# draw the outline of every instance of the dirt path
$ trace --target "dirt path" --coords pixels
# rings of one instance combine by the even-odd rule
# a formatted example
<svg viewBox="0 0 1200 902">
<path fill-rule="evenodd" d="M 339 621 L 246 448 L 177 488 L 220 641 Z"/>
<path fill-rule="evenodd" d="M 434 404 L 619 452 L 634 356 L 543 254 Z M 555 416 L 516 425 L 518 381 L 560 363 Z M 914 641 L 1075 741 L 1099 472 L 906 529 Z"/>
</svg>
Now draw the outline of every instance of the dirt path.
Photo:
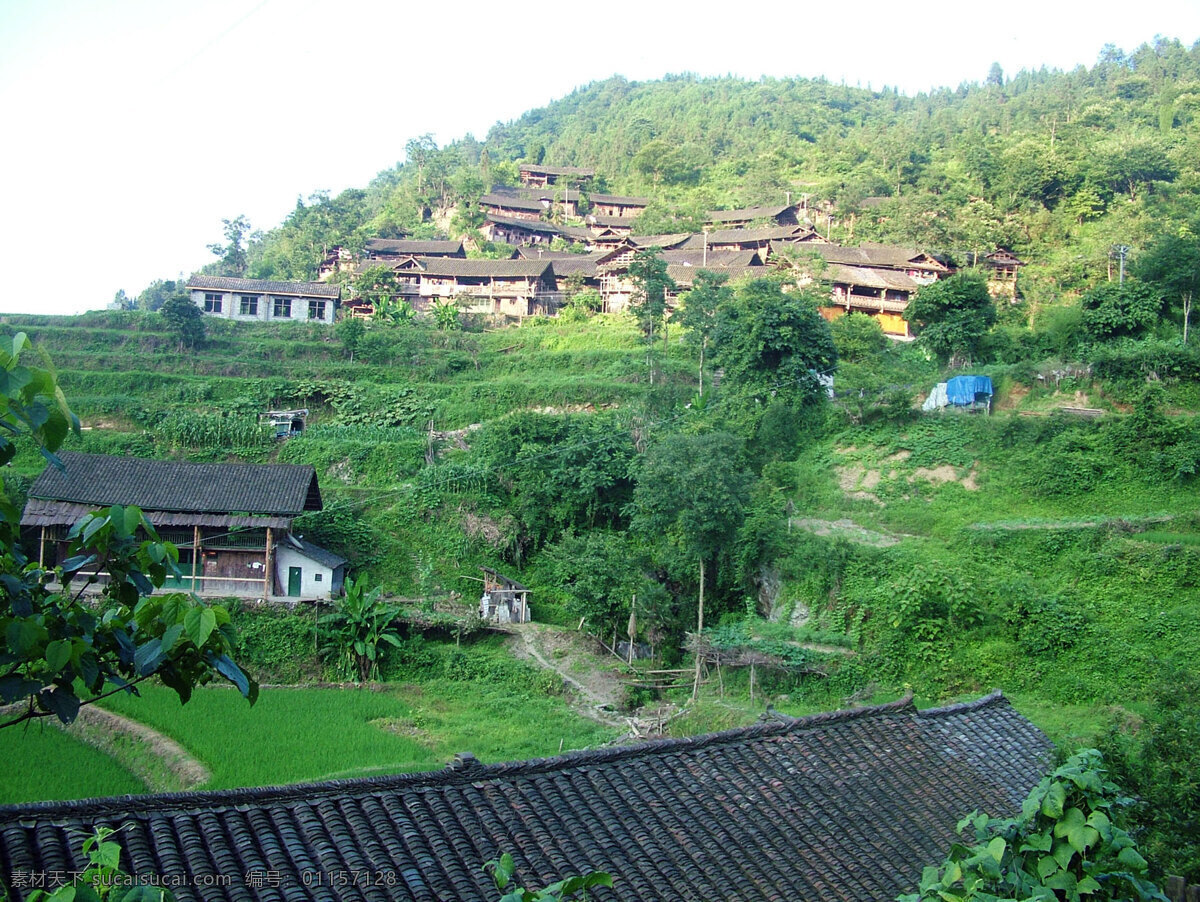
<svg viewBox="0 0 1200 902">
<path fill-rule="evenodd" d="M 145 783 L 150 792 L 188 791 L 205 783 L 212 777 L 207 768 L 176 741 L 141 723 L 93 705 L 81 709 L 75 724 L 62 728 L 69 734 L 108 753 Z"/>
<path fill-rule="evenodd" d="M 574 707 L 583 715 L 606 725 L 634 731 L 633 718 L 615 714 L 625 693 L 624 683 L 612 667 L 615 661 L 587 650 L 579 634 L 537 623 L 509 624 L 508 630 L 515 636 L 511 648 L 517 657 L 533 661 L 539 666 L 560 676 L 575 695 Z"/>
</svg>

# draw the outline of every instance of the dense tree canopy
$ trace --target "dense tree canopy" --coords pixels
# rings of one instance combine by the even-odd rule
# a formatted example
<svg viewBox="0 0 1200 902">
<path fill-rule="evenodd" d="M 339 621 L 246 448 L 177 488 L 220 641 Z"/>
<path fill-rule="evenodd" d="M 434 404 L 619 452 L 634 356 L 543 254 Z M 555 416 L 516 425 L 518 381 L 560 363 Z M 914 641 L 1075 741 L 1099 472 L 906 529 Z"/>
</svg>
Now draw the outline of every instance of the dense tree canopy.
<svg viewBox="0 0 1200 902">
<path fill-rule="evenodd" d="M 733 295 L 718 311 L 714 339 L 717 363 L 724 368 L 724 390 L 742 399 L 763 404 L 774 398 L 805 403 L 820 397 L 822 391 L 818 376 L 833 374 L 838 356 L 828 325 L 816 309 L 824 297 L 814 292 L 785 292 L 778 280 L 759 278 L 738 286 Z"/>
<path fill-rule="evenodd" d="M 904 311 L 904 318 L 915 326 L 919 338 L 941 361 L 961 365 L 977 357 L 984 337 L 996 319 L 995 305 L 983 276 L 972 272 L 962 272 L 922 287 Z"/>
</svg>

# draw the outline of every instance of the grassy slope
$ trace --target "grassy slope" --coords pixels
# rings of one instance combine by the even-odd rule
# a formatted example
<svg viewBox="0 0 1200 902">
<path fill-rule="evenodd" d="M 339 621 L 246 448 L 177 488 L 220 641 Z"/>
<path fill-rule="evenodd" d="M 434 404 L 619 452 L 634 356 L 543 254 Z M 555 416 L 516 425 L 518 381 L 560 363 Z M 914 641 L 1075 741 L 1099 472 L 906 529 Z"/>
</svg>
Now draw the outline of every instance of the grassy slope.
<svg viewBox="0 0 1200 902">
<path fill-rule="evenodd" d="M 1004 413 L 989 419 L 948 416 L 905 426 L 849 427 L 804 449 L 796 462 L 769 466 L 765 476 L 780 492 L 775 518 L 844 519 L 899 542 L 879 549 L 794 530 L 777 558 L 783 608 L 805 603 L 821 630 L 844 631 L 869 651 L 828 681 L 764 686 L 780 710 L 797 714 L 834 706 L 872 682 L 881 701 L 911 686 L 924 704 L 1003 687 L 1054 738 L 1070 741 L 1101 731 L 1118 704 L 1136 711 L 1160 661 L 1193 661 L 1200 644 L 1200 557 L 1192 491 L 1127 479 L 1103 478 L 1085 491 L 1047 491 L 1029 480 L 1051 437 L 1039 431 L 1041 421 Z M 233 450 L 253 460 L 284 459 L 317 465 L 327 507 L 352 521 L 375 579 L 404 593 L 426 587 L 470 593 L 462 577 L 480 563 L 499 563 L 493 548 L 464 529 L 468 513 L 487 514 L 487 500 L 464 491 L 431 500 L 423 494 L 424 428 L 458 429 L 522 408 L 582 409 L 627 404 L 644 398 L 644 357 L 628 320 L 603 317 L 584 327 L 553 323 L 479 334 L 444 336 L 383 329 L 352 365 L 324 329 L 281 330 L 215 322 L 210 346 L 196 355 L 177 355 L 153 318 L 133 315 L 85 321 L 9 318 L 43 342 L 61 368 L 68 396 L 93 430 L 71 444 L 84 450 L 219 459 L 227 450 L 184 446 L 164 432 L 163 418 L 178 411 L 242 416 L 270 405 L 312 404 L 314 429 L 303 439 Z M 549 736 L 537 721 L 504 723 L 505 698 L 470 692 L 473 702 L 498 717 L 477 739 L 457 724 L 472 719 L 455 702 L 463 688 L 433 681 L 415 706 L 402 692 L 367 697 L 344 731 L 363 750 L 297 768 L 261 769 L 251 748 L 237 764 L 217 765 L 213 736 L 269 727 L 273 702 L 259 711 L 204 714 L 169 715 L 162 700 L 132 709 L 181 740 L 220 771 L 212 785 L 318 778 L 356 768 L 440 766 L 452 752 L 468 748 L 484 758 L 552 753 L 566 725 Z M 953 576 L 974 620 L 942 624 L 932 641 L 899 636 L 887 628 L 891 605 L 912 573 Z M 700 732 L 749 720 L 758 707 L 741 698 L 713 704 L 673 727 L 678 733 Z M 363 725 L 374 717 L 394 717 L 406 724 L 418 716 L 438 725 L 431 751 Z M 1040 412 L 1069 400 L 1037 388 L 1019 398 L 1020 409 Z M 936 374 L 910 356 L 898 370 L 898 381 L 922 384 Z M 1137 522 L 1158 514 L 1175 518 L 1157 529 L 1167 539 L 1147 543 Z M 681 346 L 666 364 L 685 391 L 692 368 Z M 339 408 L 322 402 L 330 384 L 358 394 Z M 439 474 L 470 460 L 469 454 L 446 449 L 439 458 Z M 41 458 L 27 453 L 17 461 L 18 481 L 39 471 Z M 531 587 L 552 598 L 553 587 L 537 584 L 537 566 L 529 570 Z M 1111 410 L 1131 400 L 1120 396 L 1090 402 Z M 841 561 L 832 583 L 813 575 Z M 525 733 L 549 737 L 544 747 L 524 744 Z M 1017 608 L 1031 598 L 1043 606 L 1035 616 Z M 237 719 L 237 731 L 219 731 L 225 717 Z M 1021 629 L 1034 616 L 1036 630 Z"/>
</svg>

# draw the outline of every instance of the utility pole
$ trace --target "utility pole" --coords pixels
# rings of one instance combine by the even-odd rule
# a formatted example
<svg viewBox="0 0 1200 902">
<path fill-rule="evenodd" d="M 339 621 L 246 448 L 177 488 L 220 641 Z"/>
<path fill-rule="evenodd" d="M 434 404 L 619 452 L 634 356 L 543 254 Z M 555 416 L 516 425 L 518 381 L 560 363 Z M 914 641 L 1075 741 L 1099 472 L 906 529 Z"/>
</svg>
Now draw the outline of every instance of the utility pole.
<svg viewBox="0 0 1200 902">
<path fill-rule="evenodd" d="M 1119 285 L 1123 285 L 1126 257 L 1131 249 L 1129 245 L 1120 244 L 1114 246 L 1112 252 L 1117 255 L 1119 262 Z"/>
</svg>

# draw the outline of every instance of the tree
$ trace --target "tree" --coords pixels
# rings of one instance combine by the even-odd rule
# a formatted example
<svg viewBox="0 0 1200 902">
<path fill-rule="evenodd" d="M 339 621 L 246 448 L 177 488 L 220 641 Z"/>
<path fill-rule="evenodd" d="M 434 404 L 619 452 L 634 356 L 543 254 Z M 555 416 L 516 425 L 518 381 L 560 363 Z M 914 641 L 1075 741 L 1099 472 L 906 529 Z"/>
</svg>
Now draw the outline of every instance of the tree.
<svg viewBox="0 0 1200 902">
<path fill-rule="evenodd" d="M 336 326 L 337 337 L 348 353 L 350 362 L 353 362 L 355 353 L 363 338 L 366 330 L 364 324 L 360 318 L 351 316 L 343 319 Z"/>
<path fill-rule="evenodd" d="M 1136 272 L 1140 279 L 1155 286 L 1166 296 L 1179 299 L 1183 323 L 1183 343 L 1187 343 L 1189 333 L 1190 315 L 1195 297 L 1200 291 L 1200 235 L 1190 227 L 1184 226 L 1174 233 L 1166 233 L 1160 236 L 1137 262 Z"/>
<path fill-rule="evenodd" d="M 181 593 L 153 595 L 169 572 L 178 575 L 176 548 L 158 540 L 154 529 L 138 508 L 115 506 L 86 517 L 69 532 L 70 557 L 62 566 L 47 570 L 27 557 L 19 545 L 19 512 L 0 491 L 0 637 L 0 704 L 23 702 L 22 709 L 0 727 L 49 716 L 71 723 L 81 707 L 118 692 L 136 693 L 136 684 L 157 676 L 186 703 L 194 688 L 218 675 L 232 682 L 253 704 L 258 688 L 229 657 L 237 640 L 227 611 Z M 79 431 L 78 419 L 71 413 L 47 358 L 43 354 L 41 366 L 22 360 L 33 347 L 24 333 L 17 333 L 9 347 L 0 348 L 0 466 L 17 455 L 17 440 L 32 440 L 51 465 L 63 466 L 54 454 L 70 431 Z M 75 575 L 82 571 L 109 573 L 98 608 L 82 603 L 82 589 L 72 588 Z"/>
<path fill-rule="evenodd" d="M 918 893 L 901 896 L 899 902 L 993 902 L 1000 899 L 1027 902 L 1053 902 L 1086 899 L 1092 902 L 1139 900 L 1168 901 L 1146 877 L 1148 864 L 1138 851 L 1135 842 L 1121 826 L 1123 809 L 1131 803 L 1107 777 L 1102 755 L 1093 748 L 1078 752 L 1030 792 L 1018 817 L 1006 819 L 989 818 L 986 814 L 971 813 L 958 824 L 960 832 L 971 826 L 976 837 L 973 845 L 955 843 L 942 867 L 924 867 Z"/>
<path fill-rule="evenodd" d="M 683 305 L 672 315 L 672 320 L 678 320 L 690 342 L 699 347 L 699 395 L 704 395 L 704 368 L 706 351 L 711 337 L 716 327 L 716 318 L 718 309 L 732 298 L 733 291 L 726 284 L 727 274 L 704 270 L 697 273 L 692 289 L 683 296 Z"/>
<path fill-rule="evenodd" d="M 672 434 L 650 448 L 643 460 L 634 494 L 632 529 L 652 542 L 663 540 L 686 561 L 697 567 L 699 578 L 697 614 L 697 635 L 704 629 L 706 566 L 729 548 L 742 522 L 753 476 L 741 464 L 741 441 L 728 433 L 715 432 L 700 435 Z"/>
<path fill-rule="evenodd" d="M 853 312 L 839 317 L 830 324 L 830 330 L 840 360 L 855 362 L 861 362 L 880 354 L 888 345 L 888 340 L 877 318 L 861 313 Z"/>
<path fill-rule="evenodd" d="M 836 368 L 837 354 L 828 325 L 816 309 L 822 295 L 815 292 L 784 292 L 778 281 L 761 277 L 746 283 L 735 290 L 732 298 L 719 309 L 713 337 L 716 348 L 715 362 L 726 370 L 722 385 L 742 398 L 765 403 L 774 398 L 803 405 L 824 397 L 818 376 L 831 373 Z"/>
<path fill-rule="evenodd" d="M 652 385 L 654 378 L 653 363 L 651 355 L 654 341 L 655 326 L 663 322 L 666 311 L 666 296 L 668 291 L 674 291 L 677 287 L 667 272 L 667 265 L 658 248 L 638 250 L 629 266 L 629 277 L 633 284 L 630 307 L 647 341 L 647 365 L 649 369 L 649 380 Z"/>
<path fill-rule="evenodd" d="M 235 277 L 244 276 L 248 267 L 247 243 L 259 236 L 253 233 L 249 220 L 242 214 L 233 219 L 222 219 L 225 244 L 215 243 L 208 246 L 209 250 L 220 259 L 220 275 Z"/>
<path fill-rule="evenodd" d="M 1105 341 L 1121 337 L 1140 337 L 1150 332 L 1158 321 L 1161 308 L 1161 300 L 1158 293 L 1148 285 L 1127 281 L 1123 284 L 1104 282 L 1084 293 L 1080 300 L 1083 330 L 1092 340 Z"/>
<path fill-rule="evenodd" d="M 163 304 L 159 311 L 168 325 L 168 328 L 178 341 L 179 351 L 185 348 L 194 349 L 205 340 L 205 328 L 202 311 L 191 300 L 186 294 L 176 294 Z"/>
<path fill-rule="evenodd" d="M 978 354 L 984 337 L 996 320 L 996 310 L 984 276 L 973 272 L 962 272 L 920 288 L 903 313 L 905 320 L 916 326 L 919 340 L 939 358 L 940 363 L 955 366 L 966 365 Z"/>
</svg>

